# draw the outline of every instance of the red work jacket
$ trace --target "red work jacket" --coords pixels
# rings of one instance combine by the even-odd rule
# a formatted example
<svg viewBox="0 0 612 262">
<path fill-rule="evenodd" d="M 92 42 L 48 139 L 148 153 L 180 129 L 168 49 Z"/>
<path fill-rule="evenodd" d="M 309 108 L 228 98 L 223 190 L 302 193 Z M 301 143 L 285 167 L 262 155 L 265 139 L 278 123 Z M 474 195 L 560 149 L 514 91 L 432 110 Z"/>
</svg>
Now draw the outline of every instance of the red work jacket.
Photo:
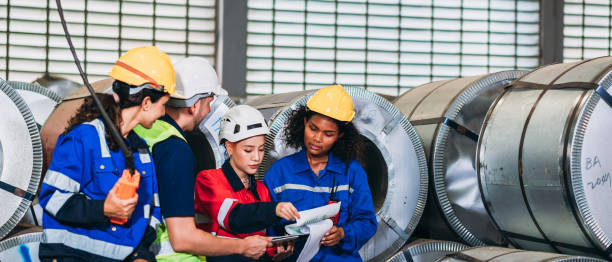
<svg viewBox="0 0 612 262">
<path fill-rule="evenodd" d="M 218 169 L 201 171 L 196 177 L 195 192 L 195 200 L 196 226 L 217 236 L 237 238 L 243 238 L 253 235 L 266 235 L 263 230 L 245 234 L 233 233 L 229 225 L 229 215 L 237 204 L 246 204 L 258 202 L 267 202 L 271 201 L 268 189 L 263 183 L 254 180 L 251 184 L 255 186 L 259 199 L 253 194 L 253 190 L 249 188 L 245 188 L 240 180 L 233 170 L 228 170 L 224 173 L 223 169 Z M 249 219 L 247 216 L 239 219 Z M 252 215 L 257 217 L 257 214 Z"/>
</svg>

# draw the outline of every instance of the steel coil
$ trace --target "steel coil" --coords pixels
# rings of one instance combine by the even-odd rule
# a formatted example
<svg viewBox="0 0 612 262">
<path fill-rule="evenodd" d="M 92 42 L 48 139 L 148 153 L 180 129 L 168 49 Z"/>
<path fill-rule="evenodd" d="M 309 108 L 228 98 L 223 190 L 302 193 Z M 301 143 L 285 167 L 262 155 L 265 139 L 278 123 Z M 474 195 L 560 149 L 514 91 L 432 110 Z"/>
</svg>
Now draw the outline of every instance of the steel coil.
<svg viewBox="0 0 612 262">
<path fill-rule="evenodd" d="M 80 88 L 82 85 L 76 82 L 60 77 L 52 75 L 45 73 L 43 76 L 35 80 L 33 83 L 47 88 L 51 90 L 62 98 L 66 97 L 74 91 Z"/>
<path fill-rule="evenodd" d="M 469 248 L 469 246 L 455 242 L 423 239 L 420 239 L 408 244 L 399 252 L 387 261 L 390 262 L 427 262 L 436 261 L 444 257 L 445 255 Z"/>
<path fill-rule="evenodd" d="M 8 84 L 13 87 L 26 103 L 32 113 L 39 128 L 42 126 L 57 104 L 61 102 L 62 98 L 52 90 L 43 87 L 36 84 L 23 82 L 9 81 Z"/>
<path fill-rule="evenodd" d="M 607 101 L 601 97 L 609 97 L 608 91 L 612 85 L 612 57 L 603 57 L 594 59 L 542 67 L 527 74 L 513 83 L 496 101 L 489 110 L 481 131 L 477 154 L 477 168 L 481 193 L 489 213 L 503 233 L 517 247 L 525 249 L 583 255 L 599 255 L 608 258 L 612 247 L 612 205 L 608 202 L 612 197 L 612 181 L 610 177 L 612 166 L 608 161 L 612 158 L 612 139 L 606 139 L 612 127 L 612 98 Z"/>
<path fill-rule="evenodd" d="M 427 192 L 427 169 L 423 149 L 414 129 L 403 115 L 387 100 L 362 88 L 346 87 L 353 100 L 356 116 L 353 122 L 362 135 L 366 138 L 366 147 L 364 151 L 367 155 L 362 164 L 368 175 L 368 180 L 377 214 L 378 229 L 375 235 L 359 252 L 364 260 L 383 261 L 400 249 L 416 227 L 425 204 Z M 269 123 L 270 133 L 266 138 L 264 158 L 257 177 L 261 179 L 265 171 L 275 160 L 297 151 L 286 147 L 281 134 L 291 112 L 299 106 L 305 104 L 307 100 L 316 90 L 270 95 L 256 98 L 246 102 L 260 110 Z"/>
<path fill-rule="evenodd" d="M 18 232 L 14 235 L 0 242 L 0 261 L 12 261 L 35 262 L 40 261 L 39 256 L 39 245 L 43 238 L 42 229 L 38 227 L 36 228 L 31 228 Z"/>
<path fill-rule="evenodd" d="M 423 142 L 430 169 L 430 194 L 425 212 L 418 230 L 421 237 L 465 242 L 470 245 L 504 245 L 505 240 L 487 214 L 478 189 L 478 181 L 475 162 L 475 155 L 480 128 L 489 107 L 508 84 L 525 73 L 527 71 L 512 70 L 484 75 L 433 82 L 416 87 L 399 96 L 393 102 L 412 123 Z"/>
<path fill-rule="evenodd" d="M 560 254 L 541 252 L 520 250 L 500 247 L 476 247 L 463 250 L 446 256 L 438 261 L 443 262 L 512 262 L 520 261 L 521 262 L 603 262 L 604 260 L 588 257 L 562 255 Z"/>
<path fill-rule="evenodd" d="M 41 139 L 33 116 L 25 102 L 13 88 L 8 85 L 4 80 L 0 79 L 0 111 L 2 115 L 0 127 L 0 200 L 0 239 L 12 230 L 22 218 L 31 204 L 38 187 L 40 180 L 43 161 Z"/>
</svg>

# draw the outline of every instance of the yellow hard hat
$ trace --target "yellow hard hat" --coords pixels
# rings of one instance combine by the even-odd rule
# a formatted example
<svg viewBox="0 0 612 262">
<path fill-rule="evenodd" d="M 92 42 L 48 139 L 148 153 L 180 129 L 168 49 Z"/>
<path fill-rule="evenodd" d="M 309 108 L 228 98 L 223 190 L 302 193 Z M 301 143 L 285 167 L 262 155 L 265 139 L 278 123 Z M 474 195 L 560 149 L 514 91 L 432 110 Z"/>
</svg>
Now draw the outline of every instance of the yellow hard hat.
<svg viewBox="0 0 612 262">
<path fill-rule="evenodd" d="M 351 97 L 344 89 L 341 85 L 331 85 L 323 88 L 319 90 L 307 101 L 306 106 L 311 110 L 337 120 L 347 122 L 353 120 L 355 114 Z"/>
<path fill-rule="evenodd" d="M 113 78 L 122 82 L 135 86 L 140 86 L 147 84 L 155 89 L 171 94 L 174 94 L 176 88 L 175 81 L 175 74 L 170 57 L 155 46 L 143 46 L 134 48 L 129 50 L 118 59 L 109 74 Z"/>
</svg>

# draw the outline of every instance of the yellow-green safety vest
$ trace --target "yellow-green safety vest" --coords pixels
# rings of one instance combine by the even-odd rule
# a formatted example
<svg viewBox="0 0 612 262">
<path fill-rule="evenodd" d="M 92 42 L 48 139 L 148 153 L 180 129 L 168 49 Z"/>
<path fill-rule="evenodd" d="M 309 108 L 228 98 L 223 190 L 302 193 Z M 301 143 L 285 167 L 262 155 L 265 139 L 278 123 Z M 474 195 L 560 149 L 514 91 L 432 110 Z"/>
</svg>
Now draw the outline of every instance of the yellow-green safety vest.
<svg viewBox="0 0 612 262">
<path fill-rule="evenodd" d="M 157 236 L 151 248 L 156 254 L 156 260 L 160 262 L 197 262 L 206 261 L 205 256 L 197 256 L 185 253 L 178 253 L 174 251 L 171 245 L 164 218 L 157 230 Z M 167 139 L 173 136 L 177 137 L 187 142 L 179 130 L 170 124 L 164 121 L 156 120 L 150 130 L 138 125 L 134 130 L 138 135 L 146 141 L 149 146 L 149 149 L 152 155 L 154 145 Z"/>
</svg>

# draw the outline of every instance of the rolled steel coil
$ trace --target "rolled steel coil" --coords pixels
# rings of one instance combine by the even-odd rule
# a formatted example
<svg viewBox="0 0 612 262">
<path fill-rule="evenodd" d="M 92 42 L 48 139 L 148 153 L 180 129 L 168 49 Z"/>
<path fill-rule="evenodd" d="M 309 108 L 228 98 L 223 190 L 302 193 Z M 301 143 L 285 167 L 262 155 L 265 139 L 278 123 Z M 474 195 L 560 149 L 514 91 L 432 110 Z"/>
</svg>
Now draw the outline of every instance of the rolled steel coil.
<svg viewBox="0 0 612 262">
<path fill-rule="evenodd" d="M 378 229 L 375 235 L 359 252 L 364 260 L 377 261 L 385 261 L 401 248 L 416 227 L 425 204 L 427 192 L 427 170 L 423 148 L 413 128 L 404 116 L 387 100 L 362 88 L 347 87 L 345 88 L 352 98 L 356 114 L 353 122 L 366 141 L 366 147 L 364 151 L 367 156 L 362 163 L 368 175 L 368 180 L 377 214 Z M 258 179 L 262 178 L 266 169 L 276 160 L 297 151 L 284 145 L 282 133 L 287 120 L 292 111 L 298 107 L 305 104 L 307 100 L 316 90 L 303 91 L 263 96 L 245 102 L 260 110 L 269 123 L 270 133 L 266 138 L 264 159 L 259 169 Z"/>
<path fill-rule="evenodd" d="M 0 261 L 12 261 L 35 262 L 40 261 L 39 256 L 39 245 L 43 238 L 42 228 L 38 227 L 34 227 L 23 230 L 8 238 L 0 241 Z"/>
<path fill-rule="evenodd" d="M 62 98 L 67 96 L 76 90 L 83 86 L 76 82 L 60 77 L 52 75 L 45 73 L 43 76 L 35 80 L 33 83 L 45 87 L 54 92 Z"/>
<path fill-rule="evenodd" d="M 488 111 L 480 135 L 477 154 L 477 168 L 481 193 L 489 213 L 501 231 L 515 246 L 523 249 L 583 255 L 599 255 L 609 260 L 612 247 L 612 206 L 609 201 L 612 197 L 612 180 L 609 175 L 612 170 L 612 139 L 606 139 L 612 129 L 612 99 L 609 94 L 612 83 L 612 57 L 602 57 L 595 59 L 545 66 L 532 71 L 517 80 L 501 94 Z"/>
<path fill-rule="evenodd" d="M 42 126 L 57 104 L 61 102 L 62 98 L 52 90 L 36 84 L 23 82 L 9 81 L 8 84 L 16 90 L 19 95 L 23 98 L 32 113 L 39 128 Z"/>
<path fill-rule="evenodd" d="M 17 92 L 0 78 L 0 111 L 2 115 L 0 122 L 0 200 L 0 239 L 8 234 L 22 218 L 30 206 L 35 195 L 40 181 L 43 161 L 42 148 L 39 132 L 33 115 L 24 101 Z"/>
<path fill-rule="evenodd" d="M 516 261 L 525 262 L 602 262 L 606 261 L 597 258 L 577 256 L 572 256 L 552 253 L 529 251 L 498 247 L 474 247 L 450 254 L 439 260 L 439 262 L 518 262 Z"/>
<path fill-rule="evenodd" d="M 479 132 L 488 108 L 508 84 L 528 71 L 512 70 L 483 75 L 432 82 L 413 88 L 392 101 L 411 122 L 422 140 L 429 163 L 430 179 L 430 194 L 425 212 L 418 230 L 420 237 L 464 242 L 470 245 L 502 245 L 506 242 L 485 210 L 478 188 L 478 179 L 476 170 L 475 157 Z"/>
<path fill-rule="evenodd" d="M 420 239 L 408 244 L 399 252 L 387 261 L 390 262 L 427 262 L 436 261 L 442 258 L 446 255 L 469 248 L 469 246 L 459 243 L 447 241 Z"/>
</svg>

